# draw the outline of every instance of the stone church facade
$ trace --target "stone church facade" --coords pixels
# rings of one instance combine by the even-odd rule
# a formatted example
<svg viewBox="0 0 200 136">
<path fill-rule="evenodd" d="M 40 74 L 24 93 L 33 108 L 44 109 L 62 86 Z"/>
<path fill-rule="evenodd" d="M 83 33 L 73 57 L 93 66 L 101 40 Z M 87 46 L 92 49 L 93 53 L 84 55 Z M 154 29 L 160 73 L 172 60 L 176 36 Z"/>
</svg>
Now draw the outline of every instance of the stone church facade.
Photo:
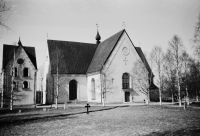
<svg viewBox="0 0 200 136">
<path fill-rule="evenodd" d="M 47 46 L 46 59 L 44 73 L 43 103 L 55 103 L 55 98 L 58 91 L 58 103 L 62 103 L 76 100 L 77 101 L 83 101 L 99 103 L 106 102 L 104 103 L 133 102 L 142 102 L 146 99 L 146 95 L 133 89 L 132 77 L 133 77 L 132 71 L 135 62 L 139 59 L 148 65 L 146 67 L 150 74 L 151 70 L 142 51 L 140 47 L 135 47 L 133 43 L 127 33 L 126 30 L 122 30 L 102 42 L 98 30 L 96 37 L 96 44 L 88 43 L 84 43 L 65 41 L 47 40 Z M 153 89 L 157 89 L 157 88 L 151 79 L 151 93 Z"/>
<path fill-rule="evenodd" d="M 18 46 L 14 45 L 8 45 L 4 44 L 3 47 L 3 52 L 2 73 L 2 79 L 3 89 L 1 95 L 1 106 L 5 107 L 9 107 L 11 103 L 11 98 L 13 102 L 13 105 L 31 105 L 35 104 L 36 83 L 37 73 L 37 67 L 35 49 L 36 48 L 32 47 L 23 46 L 20 40 L 19 39 Z"/>
</svg>

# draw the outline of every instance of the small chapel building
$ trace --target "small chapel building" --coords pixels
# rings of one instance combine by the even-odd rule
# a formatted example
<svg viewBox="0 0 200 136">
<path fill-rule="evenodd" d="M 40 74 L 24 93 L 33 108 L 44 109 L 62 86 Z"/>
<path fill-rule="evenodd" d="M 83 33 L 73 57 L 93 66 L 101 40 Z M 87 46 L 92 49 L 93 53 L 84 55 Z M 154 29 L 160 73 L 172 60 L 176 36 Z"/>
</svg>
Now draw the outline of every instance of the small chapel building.
<svg viewBox="0 0 200 136">
<path fill-rule="evenodd" d="M 37 71 L 37 65 L 36 58 L 35 47 L 33 47 L 23 46 L 19 38 L 18 46 L 14 45 L 10 45 L 4 44 L 3 46 L 3 50 L 2 71 L 2 82 L 3 88 L 1 94 L 1 107 L 10 107 L 10 104 L 13 103 L 12 105 L 34 105 L 36 100 L 35 100 Z"/>
<path fill-rule="evenodd" d="M 51 40 L 47 40 L 47 47 L 45 67 L 44 69 L 43 102 L 45 104 L 50 104 L 55 103 L 57 97 L 58 97 L 58 103 L 63 103 L 73 101 L 83 101 L 101 103 L 104 101 L 105 103 L 138 102 L 143 102 L 147 97 L 146 95 L 140 92 L 133 89 L 132 76 L 132 71 L 135 62 L 139 59 L 148 65 L 145 66 L 150 73 L 151 70 L 142 51 L 140 47 L 135 47 L 125 29 L 123 29 L 112 36 L 101 42 L 101 38 L 98 31 L 96 37 L 96 43 L 86 43 L 66 41 Z M 151 88 L 155 88 L 155 85 L 153 84 L 153 80 L 151 80 Z M 58 91 L 58 96 L 56 95 Z"/>
</svg>

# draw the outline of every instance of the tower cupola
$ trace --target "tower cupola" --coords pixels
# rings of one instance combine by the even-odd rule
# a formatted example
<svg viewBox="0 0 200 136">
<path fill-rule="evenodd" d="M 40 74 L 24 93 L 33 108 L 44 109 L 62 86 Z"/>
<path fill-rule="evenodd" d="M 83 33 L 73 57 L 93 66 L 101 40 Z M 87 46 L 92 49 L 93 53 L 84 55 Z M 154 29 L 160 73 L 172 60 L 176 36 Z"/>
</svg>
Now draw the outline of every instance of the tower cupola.
<svg viewBox="0 0 200 136">
<path fill-rule="evenodd" d="M 96 43 L 99 44 L 100 43 L 101 37 L 97 29 L 97 34 L 95 38 L 96 39 Z"/>
<path fill-rule="evenodd" d="M 20 38 L 19 36 L 19 38 L 18 45 L 21 46 L 22 46 L 22 44 Z"/>
</svg>

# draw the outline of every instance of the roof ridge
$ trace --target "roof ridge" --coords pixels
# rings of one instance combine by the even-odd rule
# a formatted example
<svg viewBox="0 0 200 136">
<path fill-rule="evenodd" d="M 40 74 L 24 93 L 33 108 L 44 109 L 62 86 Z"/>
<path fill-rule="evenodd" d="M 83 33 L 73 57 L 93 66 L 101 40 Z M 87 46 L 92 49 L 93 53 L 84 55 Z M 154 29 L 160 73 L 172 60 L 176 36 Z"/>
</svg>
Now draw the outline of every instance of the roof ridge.
<svg viewBox="0 0 200 136">
<path fill-rule="evenodd" d="M 85 44 L 97 44 L 95 43 L 90 43 L 82 42 L 70 41 L 59 40 L 55 40 L 49 39 L 46 41 L 52 41 L 65 42 L 78 43 L 82 44 L 80 43 Z"/>
</svg>

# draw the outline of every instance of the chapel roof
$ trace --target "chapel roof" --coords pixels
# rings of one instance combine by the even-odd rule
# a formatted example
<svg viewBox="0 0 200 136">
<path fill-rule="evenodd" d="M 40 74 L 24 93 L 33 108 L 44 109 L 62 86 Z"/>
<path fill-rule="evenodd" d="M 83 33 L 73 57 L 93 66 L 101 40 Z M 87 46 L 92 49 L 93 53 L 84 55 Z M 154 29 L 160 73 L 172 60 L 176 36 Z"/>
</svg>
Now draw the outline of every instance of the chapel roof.
<svg viewBox="0 0 200 136">
<path fill-rule="evenodd" d="M 143 52 L 141 48 L 139 47 L 135 47 L 136 50 L 141 59 L 146 66 L 147 69 L 150 73 L 151 69 L 149 65 Z"/>
<path fill-rule="evenodd" d="M 119 40 L 121 36 L 125 30 L 121 30 L 121 31 L 110 37 L 102 42 L 98 44 L 98 46 L 96 50 L 93 58 L 87 72 L 89 73 L 96 72 L 101 70 L 103 66 L 106 62 L 116 45 Z"/>
<path fill-rule="evenodd" d="M 75 42 L 67 41 L 49 40 L 47 41 L 48 45 L 50 60 L 51 72 L 52 74 L 56 74 L 57 70 L 57 61 L 58 63 L 59 68 L 58 70 L 59 74 L 86 74 L 88 68 L 92 59 L 97 46 L 97 44 Z M 57 60 L 58 57 L 58 62 Z"/>
<path fill-rule="evenodd" d="M 13 57 L 14 55 L 14 51 L 18 51 L 17 50 L 19 46 L 14 45 L 10 45 L 4 44 L 3 47 L 3 58 L 2 65 L 2 69 L 4 69 L 8 63 Z M 22 49 L 23 47 L 25 51 L 31 61 L 37 70 L 36 56 L 35 49 L 35 47 L 32 47 L 22 46 Z M 21 41 L 20 42 L 21 44 Z"/>
<path fill-rule="evenodd" d="M 60 62 L 59 63 L 59 73 L 62 74 L 68 73 L 69 74 L 84 74 L 88 73 L 97 72 L 101 70 L 105 64 L 115 47 L 122 35 L 125 31 L 125 28 L 117 33 L 98 44 L 85 43 L 66 41 L 50 40 L 46 41 L 48 42 L 49 56 L 50 56 L 51 74 L 56 73 L 56 68 L 57 64 L 55 58 L 56 58 L 56 54 L 60 54 L 58 56 Z M 146 67 L 150 73 L 151 69 L 140 47 L 134 47 L 142 60 L 143 62 L 147 64 Z M 58 52 L 60 53 L 56 53 L 56 50 L 60 51 Z"/>
</svg>

